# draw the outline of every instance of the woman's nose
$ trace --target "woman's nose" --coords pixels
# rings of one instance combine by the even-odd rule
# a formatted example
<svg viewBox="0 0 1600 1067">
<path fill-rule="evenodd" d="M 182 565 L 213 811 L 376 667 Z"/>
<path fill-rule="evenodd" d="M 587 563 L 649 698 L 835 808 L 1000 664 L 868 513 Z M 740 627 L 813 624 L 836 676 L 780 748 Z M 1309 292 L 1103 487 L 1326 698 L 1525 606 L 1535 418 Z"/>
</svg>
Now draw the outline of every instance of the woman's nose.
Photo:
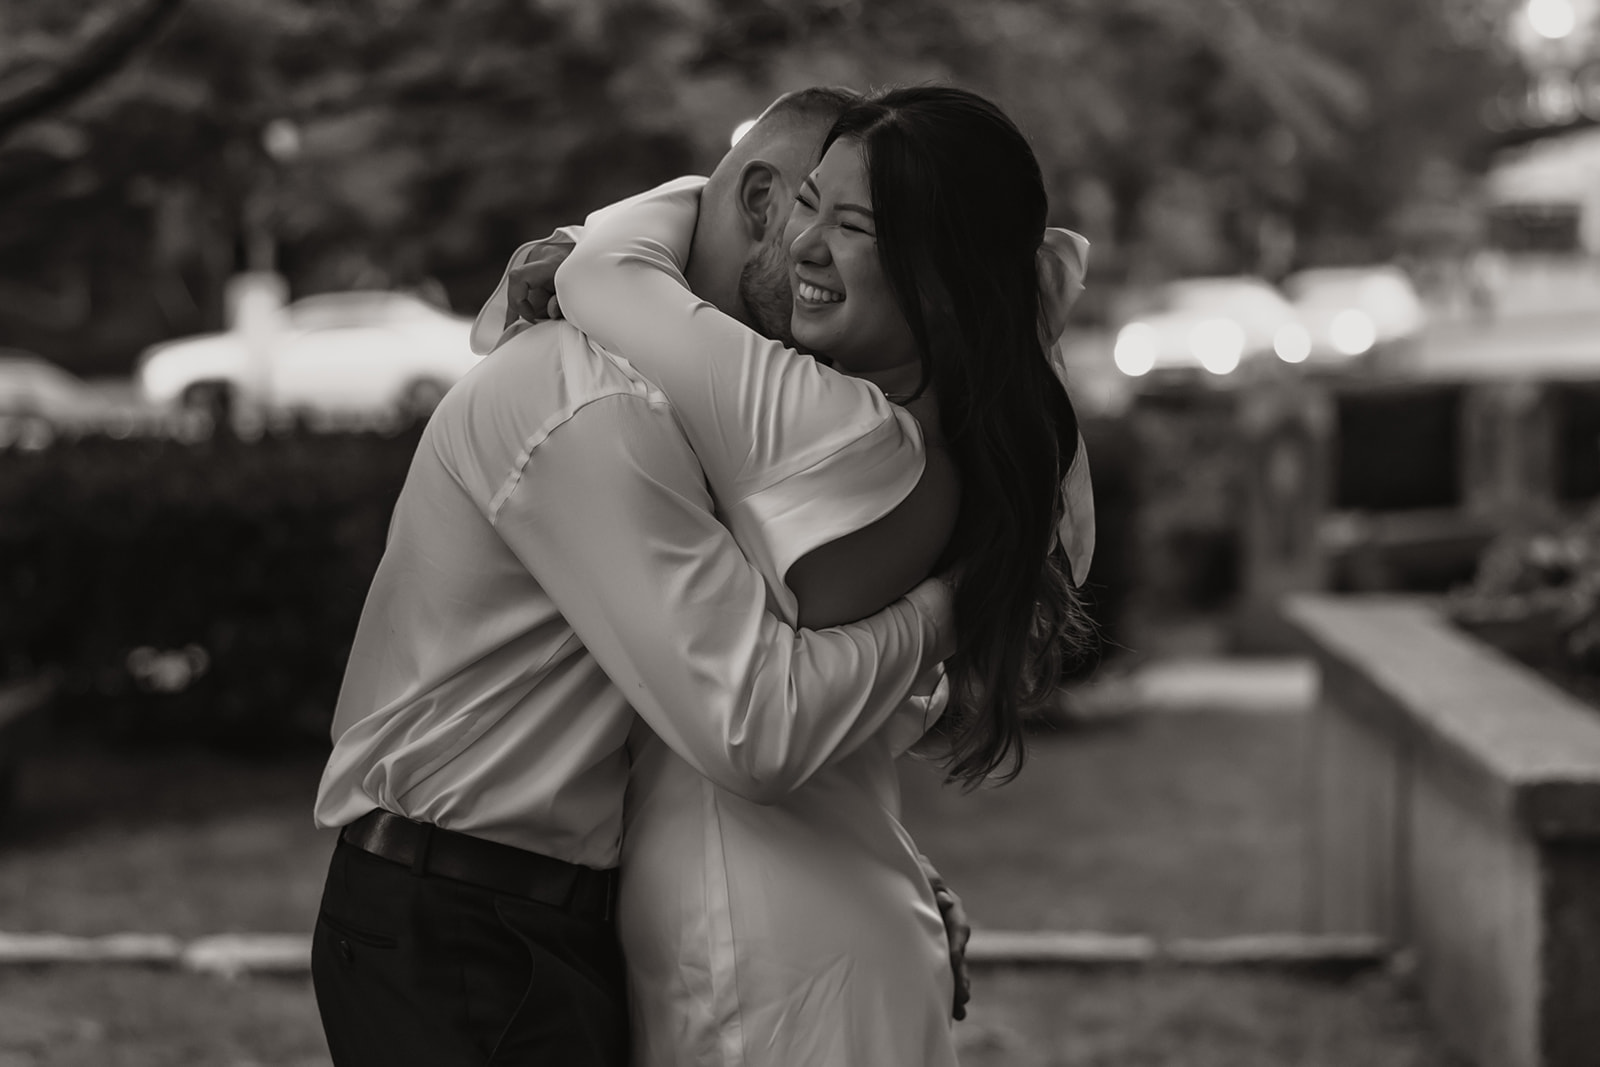
<svg viewBox="0 0 1600 1067">
<path fill-rule="evenodd" d="M 820 227 L 814 223 L 801 231 L 790 245 L 790 256 L 794 261 L 824 265 L 832 260 L 826 242 L 820 238 Z"/>
</svg>

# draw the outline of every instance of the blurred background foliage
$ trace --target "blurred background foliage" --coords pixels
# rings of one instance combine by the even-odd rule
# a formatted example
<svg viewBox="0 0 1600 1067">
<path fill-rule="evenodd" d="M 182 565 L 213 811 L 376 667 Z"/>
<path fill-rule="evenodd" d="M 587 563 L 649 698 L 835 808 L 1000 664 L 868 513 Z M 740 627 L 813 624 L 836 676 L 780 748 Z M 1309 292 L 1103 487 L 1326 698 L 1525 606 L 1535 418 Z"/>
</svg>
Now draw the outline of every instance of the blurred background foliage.
<svg viewBox="0 0 1600 1067">
<path fill-rule="evenodd" d="M 251 746 L 325 742 L 357 618 L 383 549 L 393 506 L 421 433 L 415 427 L 392 434 L 284 434 L 244 445 L 221 434 L 197 445 L 163 439 L 87 438 L 33 455 L 9 455 L 0 482 L 0 641 L 0 681 L 50 674 L 58 681 L 52 729 L 135 743 L 182 741 Z"/>
<path fill-rule="evenodd" d="M 87 374 L 125 373 L 144 344 L 221 325 L 223 281 L 237 269 L 274 263 L 298 294 L 353 287 L 424 287 L 462 312 L 474 309 L 515 245 L 651 182 L 714 166 L 734 126 L 782 91 L 818 82 L 868 86 L 950 79 L 992 95 L 1032 136 L 1050 183 L 1055 221 L 1082 230 L 1095 242 L 1098 288 L 1180 274 L 1250 271 L 1276 278 L 1300 263 L 1379 260 L 1450 233 L 1465 178 L 1489 150 L 1481 106 L 1517 72 L 1494 29 L 1505 13 L 1494 0 L 673 0 L 6 0 L 0 29 L 0 337 Z"/>
</svg>

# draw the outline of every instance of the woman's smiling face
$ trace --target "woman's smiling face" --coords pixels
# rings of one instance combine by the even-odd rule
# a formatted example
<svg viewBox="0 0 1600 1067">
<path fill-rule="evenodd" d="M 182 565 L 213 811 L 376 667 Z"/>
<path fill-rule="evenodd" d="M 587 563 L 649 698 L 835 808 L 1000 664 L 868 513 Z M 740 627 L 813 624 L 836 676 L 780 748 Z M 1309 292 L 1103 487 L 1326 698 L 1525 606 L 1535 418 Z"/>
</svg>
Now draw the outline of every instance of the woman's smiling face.
<svg viewBox="0 0 1600 1067">
<path fill-rule="evenodd" d="M 918 359 L 916 344 L 879 259 L 868 173 L 860 144 L 840 139 L 830 146 L 818 166 L 803 183 L 784 234 L 790 253 L 790 278 L 793 295 L 792 331 L 798 345 L 829 358 L 844 371 L 864 372 L 901 365 Z"/>
</svg>

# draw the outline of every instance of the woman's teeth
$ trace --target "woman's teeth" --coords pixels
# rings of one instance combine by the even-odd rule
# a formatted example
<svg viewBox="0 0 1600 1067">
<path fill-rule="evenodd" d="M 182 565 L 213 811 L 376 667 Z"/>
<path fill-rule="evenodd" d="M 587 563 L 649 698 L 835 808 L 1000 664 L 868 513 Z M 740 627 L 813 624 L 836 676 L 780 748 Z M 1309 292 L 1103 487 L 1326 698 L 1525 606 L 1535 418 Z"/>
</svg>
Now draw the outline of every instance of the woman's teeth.
<svg viewBox="0 0 1600 1067">
<path fill-rule="evenodd" d="M 815 303 L 828 303 L 839 302 L 844 299 L 844 295 L 804 282 L 800 282 L 797 290 L 802 299 Z"/>
</svg>

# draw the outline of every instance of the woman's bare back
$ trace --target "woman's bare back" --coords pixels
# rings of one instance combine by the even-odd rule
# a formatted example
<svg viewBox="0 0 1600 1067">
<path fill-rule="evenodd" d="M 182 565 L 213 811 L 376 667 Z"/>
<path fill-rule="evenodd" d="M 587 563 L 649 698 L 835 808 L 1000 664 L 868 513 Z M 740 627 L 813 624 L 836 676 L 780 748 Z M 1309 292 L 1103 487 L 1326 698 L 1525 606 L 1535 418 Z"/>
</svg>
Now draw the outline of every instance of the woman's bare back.
<svg viewBox="0 0 1600 1067">
<path fill-rule="evenodd" d="M 799 625 L 816 630 L 865 618 L 902 596 L 931 573 L 945 551 L 956 522 L 960 499 L 959 475 L 939 433 L 936 402 L 929 394 L 905 405 L 922 426 L 926 459 L 923 475 L 913 490 L 893 511 L 872 524 L 818 548 L 798 559 L 785 576 L 785 583 L 797 596 Z"/>
</svg>

